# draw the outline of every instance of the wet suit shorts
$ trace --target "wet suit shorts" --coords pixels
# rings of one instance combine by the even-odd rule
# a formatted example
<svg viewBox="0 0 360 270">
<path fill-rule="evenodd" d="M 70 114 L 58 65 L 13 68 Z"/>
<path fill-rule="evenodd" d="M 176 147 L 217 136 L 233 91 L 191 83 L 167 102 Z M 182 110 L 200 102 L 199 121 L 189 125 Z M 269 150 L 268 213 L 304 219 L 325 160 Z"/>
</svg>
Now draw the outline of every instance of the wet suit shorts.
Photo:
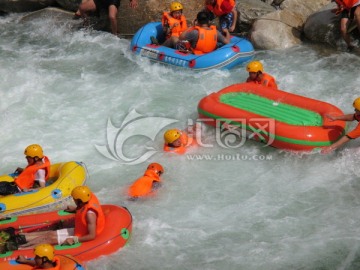
<svg viewBox="0 0 360 270">
<path fill-rule="evenodd" d="M 99 11 L 103 9 L 106 10 L 108 10 L 108 7 L 111 5 L 115 5 L 117 9 L 118 7 L 119 9 L 120 4 L 120 0 L 94 0 L 96 7 L 97 11 Z"/>
<path fill-rule="evenodd" d="M 351 20 L 355 19 L 354 18 L 354 13 L 356 8 L 360 6 L 360 5 L 358 5 L 356 6 L 351 8 L 350 11 L 344 9 L 341 13 L 341 18 L 347 18 Z"/>
</svg>

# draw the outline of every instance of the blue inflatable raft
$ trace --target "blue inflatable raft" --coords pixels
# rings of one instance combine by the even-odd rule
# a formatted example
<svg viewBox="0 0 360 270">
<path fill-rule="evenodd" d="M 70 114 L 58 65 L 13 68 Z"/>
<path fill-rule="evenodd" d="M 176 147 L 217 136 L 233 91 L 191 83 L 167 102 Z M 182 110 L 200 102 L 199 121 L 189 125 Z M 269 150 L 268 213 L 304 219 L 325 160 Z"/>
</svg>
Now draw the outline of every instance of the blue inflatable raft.
<svg viewBox="0 0 360 270">
<path fill-rule="evenodd" d="M 160 42 L 164 40 L 164 36 L 161 23 L 159 22 L 151 22 L 139 29 L 134 36 L 131 42 L 131 50 L 138 55 L 149 58 L 152 61 L 169 65 L 200 71 L 212 69 L 230 69 L 238 65 L 240 65 L 251 60 L 254 54 L 254 49 L 251 43 L 247 40 L 243 38 L 232 36 L 230 43 L 223 46 L 210 53 L 200 55 L 196 55 L 189 53 L 184 53 L 174 49 L 159 45 L 151 44 L 150 36 L 155 36 Z"/>
</svg>

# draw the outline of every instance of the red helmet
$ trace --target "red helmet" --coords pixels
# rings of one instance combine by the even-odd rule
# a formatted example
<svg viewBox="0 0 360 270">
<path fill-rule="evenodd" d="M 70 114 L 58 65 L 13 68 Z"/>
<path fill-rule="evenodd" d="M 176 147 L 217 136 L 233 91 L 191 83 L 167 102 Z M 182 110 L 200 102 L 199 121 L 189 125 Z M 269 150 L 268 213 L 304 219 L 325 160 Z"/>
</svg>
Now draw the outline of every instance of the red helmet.
<svg viewBox="0 0 360 270">
<path fill-rule="evenodd" d="M 147 170 L 151 170 L 157 173 L 160 172 L 162 174 L 164 173 L 164 169 L 163 169 L 162 165 L 161 165 L 158 163 L 152 163 L 148 165 Z"/>
</svg>

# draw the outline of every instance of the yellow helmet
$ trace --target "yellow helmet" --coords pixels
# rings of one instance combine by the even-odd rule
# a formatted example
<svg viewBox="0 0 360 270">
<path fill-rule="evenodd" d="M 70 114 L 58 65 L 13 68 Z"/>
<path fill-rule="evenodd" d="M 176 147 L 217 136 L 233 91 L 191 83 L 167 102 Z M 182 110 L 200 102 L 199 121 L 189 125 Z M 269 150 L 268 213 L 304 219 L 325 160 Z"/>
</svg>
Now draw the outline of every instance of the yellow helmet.
<svg viewBox="0 0 360 270">
<path fill-rule="evenodd" d="M 355 109 L 360 111 L 360 97 L 359 97 L 355 99 L 353 103 L 353 106 Z"/>
<path fill-rule="evenodd" d="M 183 9 L 183 5 L 181 3 L 177 2 L 172 2 L 170 5 L 170 12 L 181 10 Z"/>
<path fill-rule="evenodd" d="M 33 144 L 28 146 L 27 146 L 24 152 L 25 156 L 29 156 L 33 158 L 36 157 L 43 158 L 43 150 L 41 146 L 37 144 Z"/>
<path fill-rule="evenodd" d="M 52 261 L 54 257 L 54 249 L 52 245 L 48 244 L 40 244 L 35 247 L 34 252 L 35 255 L 40 257 L 41 258 L 45 257 L 49 260 Z"/>
<path fill-rule="evenodd" d="M 249 63 L 246 68 L 248 72 L 256 72 L 254 73 L 261 71 L 259 72 L 263 72 L 263 66 L 261 62 L 257 61 L 253 61 Z"/>
<path fill-rule="evenodd" d="M 164 134 L 164 138 L 165 142 L 169 144 L 169 143 L 173 143 L 176 140 L 180 138 L 181 134 L 181 132 L 177 129 L 170 129 L 172 130 L 167 130 Z"/>
<path fill-rule="evenodd" d="M 72 191 L 71 196 L 72 196 L 74 200 L 80 200 L 84 203 L 88 202 L 90 200 L 91 196 L 91 190 L 86 186 L 76 186 Z"/>
</svg>

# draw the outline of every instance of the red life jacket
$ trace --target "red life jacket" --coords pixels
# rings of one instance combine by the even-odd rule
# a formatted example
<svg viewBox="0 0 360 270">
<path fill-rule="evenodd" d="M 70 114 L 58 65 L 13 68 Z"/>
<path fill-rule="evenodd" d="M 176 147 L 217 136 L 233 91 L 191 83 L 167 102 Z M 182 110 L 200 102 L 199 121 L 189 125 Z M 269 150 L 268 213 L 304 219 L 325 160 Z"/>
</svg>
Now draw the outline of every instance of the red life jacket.
<svg viewBox="0 0 360 270">
<path fill-rule="evenodd" d="M 60 260 L 59 258 L 55 256 L 54 258 L 55 266 L 50 268 L 46 268 L 49 270 L 59 270 L 61 269 Z M 44 269 L 45 268 L 35 266 L 35 267 L 32 268 L 32 270 Z"/>
<path fill-rule="evenodd" d="M 173 152 L 179 154 L 184 154 L 186 152 L 186 148 L 188 144 L 188 138 L 187 134 L 183 131 L 180 131 L 181 135 L 180 137 L 181 145 L 178 147 L 172 147 L 165 143 L 164 146 L 163 150 L 167 152 Z"/>
<path fill-rule="evenodd" d="M 80 237 L 85 235 L 88 234 L 88 225 L 86 219 L 87 212 L 90 210 L 96 213 L 97 218 L 96 225 L 96 235 L 98 235 L 103 231 L 105 224 L 105 217 L 100 204 L 96 196 L 92 192 L 91 197 L 91 199 L 80 209 L 76 211 L 75 218 L 75 227 L 74 232 L 76 236 Z"/>
<path fill-rule="evenodd" d="M 131 197 L 140 197 L 148 195 L 152 192 L 152 187 L 153 181 L 161 182 L 160 178 L 158 174 L 152 170 L 146 170 L 143 176 L 138 179 L 129 187 L 128 194 Z"/>
<path fill-rule="evenodd" d="M 45 174 L 45 178 L 47 181 L 49 177 L 50 167 L 50 162 L 48 158 L 49 157 L 44 156 L 43 161 L 45 162 L 41 164 L 28 165 L 23 171 L 15 180 L 16 185 L 22 190 L 32 188 L 34 184 L 36 172 L 40 169 L 45 169 L 46 173 Z"/>
<path fill-rule="evenodd" d="M 198 40 L 195 48 L 193 48 L 193 53 L 198 55 L 211 52 L 215 50 L 217 45 L 217 33 L 216 26 L 212 25 L 211 27 L 210 25 L 210 29 L 205 29 L 201 27 L 198 26 L 192 27 L 198 31 Z"/>
<path fill-rule="evenodd" d="M 360 5 L 359 0 L 335 0 L 338 5 L 342 6 L 346 9 L 349 10 L 356 5 Z"/>
<path fill-rule="evenodd" d="M 206 5 L 206 8 L 217 16 L 221 16 L 227 14 L 231 12 L 235 6 L 235 0 L 216 0 L 215 4 L 213 5 Z"/>
<path fill-rule="evenodd" d="M 170 38 L 168 37 L 173 36 L 179 37 L 181 33 L 187 29 L 187 24 L 186 19 L 184 15 L 183 16 L 182 14 L 180 19 L 175 19 L 174 16 L 173 18 L 169 12 L 164 12 L 163 14 L 162 21 L 162 25 L 168 25 L 171 30 L 170 31 L 166 38 Z"/>
</svg>

